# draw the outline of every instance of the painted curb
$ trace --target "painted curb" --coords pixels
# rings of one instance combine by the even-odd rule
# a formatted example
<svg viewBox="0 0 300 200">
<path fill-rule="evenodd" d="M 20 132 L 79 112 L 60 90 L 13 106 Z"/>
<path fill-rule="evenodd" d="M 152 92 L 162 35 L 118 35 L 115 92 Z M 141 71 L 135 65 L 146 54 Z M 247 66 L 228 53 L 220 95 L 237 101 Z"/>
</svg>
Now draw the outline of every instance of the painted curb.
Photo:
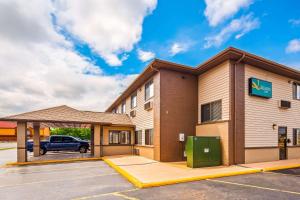
<svg viewBox="0 0 300 200">
<path fill-rule="evenodd" d="M 23 162 L 16 162 L 6 163 L 5 165 L 6 167 L 17 166 L 22 166 L 39 165 L 53 164 L 66 163 L 76 162 L 85 161 L 93 161 L 102 160 L 102 158 L 82 158 L 78 159 L 73 159 L 57 160 L 53 160 L 39 161 Z"/>
<path fill-rule="evenodd" d="M 115 164 L 111 161 L 107 159 L 103 158 L 104 163 L 105 162 L 119 173 L 135 186 L 139 188 L 146 188 L 162 186 L 167 185 L 182 183 L 196 181 L 208 179 L 219 178 L 228 176 L 232 176 L 249 174 L 262 172 L 262 169 L 256 169 L 250 168 L 246 170 L 233 172 L 222 173 L 207 175 L 177 179 L 162 181 L 145 183 L 140 181 L 135 177 L 129 173 L 125 170 Z"/>
<path fill-rule="evenodd" d="M 8 147 L 6 148 L 0 148 L 0 151 L 5 150 L 17 149 L 15 148 L 17 147 Z"/>
<path fill-rule="evenodd" d="M 103 158 L 103 161 L 108 164 L 108 165 L 114 169 L 130 182 L 135 186 L 138 188 L 143 188 L 143 183 L 137 179 L 132 175 L 130 174 L 125 170 L 124 170 L 120 167 L 115 164 L 111 161 L 105 158 Z"/>
<path fill-rule="evenodd" d="M 183 178 L 179 179 L 169 180 L 158 182 L 144 183 L 142 184 L 143 188 L 155 187 L 167 185 L 182 183 L 195 181 L 199 181 L 201 180 L 218 178 L 232 176 L 249 174 L 258 173 L 263 171 L 259 169 L 249 169 L 247 170 L 235 172 L 220 173 L 216 174 L 206 175 L 193 177 Z"/>
<path fill-rule="evenodd" d="M 292 165 L 279 166 L 273 167 L 269 167 L 263 168 L 263 171 L 266 172 L 271 171 L 282 170 L 286 169 L 299 168 L 300 166 L 300 164 L 290 164 Z"/>
</svg>

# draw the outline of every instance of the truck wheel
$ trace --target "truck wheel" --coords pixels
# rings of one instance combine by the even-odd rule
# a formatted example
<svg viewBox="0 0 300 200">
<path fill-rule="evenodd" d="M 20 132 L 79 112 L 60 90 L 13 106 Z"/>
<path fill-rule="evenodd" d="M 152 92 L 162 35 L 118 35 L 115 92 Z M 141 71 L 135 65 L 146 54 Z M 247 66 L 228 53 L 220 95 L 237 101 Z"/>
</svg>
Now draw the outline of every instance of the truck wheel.
<svg viewBox="0 0 300 200">
<path fill-rule="evenodd" d="M 47 150 L 43 148 L 40 149 L 40 154 L 43 155 L 45 155 L 47 152 Z"/>
<path fill-rule="evenodd" d="M 87 148 L 85 146 L 81 146 L 79 149 L 79 152 L 82 153 L 87 153 Z"/>
</svg>

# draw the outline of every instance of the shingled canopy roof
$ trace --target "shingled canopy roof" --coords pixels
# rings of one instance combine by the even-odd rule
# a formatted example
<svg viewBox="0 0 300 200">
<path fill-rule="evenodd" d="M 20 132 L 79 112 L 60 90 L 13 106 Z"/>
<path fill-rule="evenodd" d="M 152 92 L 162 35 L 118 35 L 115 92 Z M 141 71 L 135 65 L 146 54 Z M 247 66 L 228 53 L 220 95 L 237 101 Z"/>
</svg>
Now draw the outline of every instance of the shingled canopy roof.
<svg viewBox="0 0 300 200">
<path fill-rule="evenodd" d="M 64 105 L 62 106 L 54 107 L 46 109 L 29 112 L 0 118 L 0 121 L 14 121 L 19 122 L 17 121 L 35 122 L 39 122 L 43 124 L 43 126 L 54 127 L 86 127 L 91 124 L 112 125 L 133 126 L 132 122 L 129 116 L 125 114 L 119 114 L 104 112 L 81 111 Z"/>
</svg>

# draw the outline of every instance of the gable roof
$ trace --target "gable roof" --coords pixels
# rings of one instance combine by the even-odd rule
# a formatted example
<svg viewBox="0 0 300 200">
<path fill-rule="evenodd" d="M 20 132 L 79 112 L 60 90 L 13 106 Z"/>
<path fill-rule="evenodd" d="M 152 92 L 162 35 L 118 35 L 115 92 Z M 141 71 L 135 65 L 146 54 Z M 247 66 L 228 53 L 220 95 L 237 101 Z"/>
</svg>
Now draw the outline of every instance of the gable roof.
<svg viewBox="0 0 300 200">
<path fill-rule="evenodd" d="M 5 121 L 21 121 L 32 122 L 67 123 L 90 124 L 114 125 L 120 125 L 133 126 L 132 122 L 129 116 L 124 114 L 118 114 L 102 112 L 82 111 L 64 105 L 62 106 L 54 107 L 41 110 L 34 111 L 6 117 L 0 119 L 0 120 Z"/>
<path fill-rule="evenodd" d="M 129 96 L 138 88 L 143 84 L 151 77 L 161 69 L 171 70 L 186 73 L 197 75 L 201 74 L 218 65 L 227 60 L 238 61 L 238 60 L 244 63 L 275 73 L 294 79 L 300 81 L 300 71 L 294 69 L 286 66 L 264 58 L 233 47 L 229 47 L 196 67 L 192 67 L 163 60 L 155 59 L 148 65 L 145 69 L 125 90 L 105 111 L 110 112 L 126 98 Z"/>
</svg>

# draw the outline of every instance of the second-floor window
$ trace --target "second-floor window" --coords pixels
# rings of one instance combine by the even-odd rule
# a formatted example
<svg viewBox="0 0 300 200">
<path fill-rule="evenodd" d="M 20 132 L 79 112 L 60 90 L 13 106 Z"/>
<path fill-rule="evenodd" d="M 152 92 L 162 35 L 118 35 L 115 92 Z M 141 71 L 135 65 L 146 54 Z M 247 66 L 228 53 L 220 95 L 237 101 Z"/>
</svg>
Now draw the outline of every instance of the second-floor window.
<svg viewBox="0 0 300 200">
<path fill-rule="evenodd" d="M 222 118 L 222 101 L 220 100 L 201 105 L 201 122 L 207 122 L 221 120 Z"/>
<path fill-rule="evenodd" d="M 121 113 L 124 114 L 126 113 L 126 103 L 124 101 L 121 106 Z"/>
<path fill-rule="evenodd" d="M 294 99 L 300 100 L 300 84 L 298 83 L 294 83 L 293 86 L 293 95 Z"/>
<path fill-rule="evenodd" d="M 131 108 L 135 108 L 137 105 L 137 93 L 134 93 L 131 97 Z"/>
<path fill-rule="evenodd" d="M 145 84 L 145 100 L 147 101 L 149 99 L 154 96 L 154 87 L 153 80 L 150 81 Z"/>
</svg>

